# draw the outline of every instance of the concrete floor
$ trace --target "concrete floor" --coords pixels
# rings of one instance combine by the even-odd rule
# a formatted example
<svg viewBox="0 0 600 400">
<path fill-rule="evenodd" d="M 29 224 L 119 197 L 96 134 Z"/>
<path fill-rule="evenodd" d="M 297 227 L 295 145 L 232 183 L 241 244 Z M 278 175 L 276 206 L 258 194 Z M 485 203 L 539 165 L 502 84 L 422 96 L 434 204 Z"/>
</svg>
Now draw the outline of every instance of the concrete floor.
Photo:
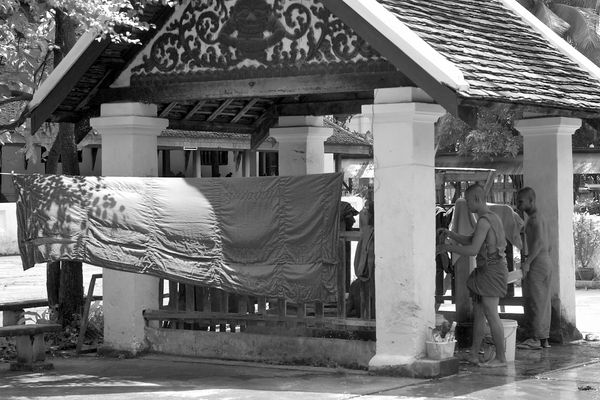
<svg viewBox="0 0 600 400">
<path fill-rule="evenodd" d="M 318 368 L 268 365 L 172 357 L 154 354 L 131 360 L 98 358 L 94 355 L 74 356 L 68 353 L 57 355 L 49 360 L 55 365 L 55 370 L 44 373 L 9 372 L 9 365 L 0 361 L 0 399 L 41 398 L 80 399 L 145 399 L 149 398 L 182 399 L 369 399 L 414 398 L 511 399 L 600 399 L 600 342 L 581 342 L 540 350 L 517 350 L 515 363 L 504 369 L 488 370 L 474 366 L 462 365 L 459 375 L 437 380 L 423 380 L 374 376 L 364 372 Z M 17 257 L 0 257 L 0 300 L 6 301 L 27 299 L 44 296 L 45 268 L 39 268 L 23 271 Z M 600 290 L 578 291 L 577 296 L 577 324 L 580 331 L 600 334 Z M 91 274 L 102 272 L 99 268 L 86 266 L 84 273 L 86 291 Z M 102 282 L 98 281 L 95 294 L 102 294 Z"/>
<path fill-rule="evenodd" d="M 438 398 L 490 399 L 600 399 L 600 342 L 582 342 L 540 350 L 517 350 L 515 362 L 507 368 L 492 370 L 463 364 L 458 375 L 437 380 L 425 380 L 377 376 L 365 372 L 321 368 L 271 365 L 184 358 L 152 354 L 137 359 L 107 359 L 89 355 L 75 357 L 67 354 L 57 355 L 49 359 L 56 367 L 53 371 L 38 373 L 10 372 L 8 363 L 0 363 L 0 399 L 30 399 L 49 398 L 72 399 L 147 399 L 151 398 L 172 399 L 373 399 L 407 398 L 432 399 Z"/>
</svg>

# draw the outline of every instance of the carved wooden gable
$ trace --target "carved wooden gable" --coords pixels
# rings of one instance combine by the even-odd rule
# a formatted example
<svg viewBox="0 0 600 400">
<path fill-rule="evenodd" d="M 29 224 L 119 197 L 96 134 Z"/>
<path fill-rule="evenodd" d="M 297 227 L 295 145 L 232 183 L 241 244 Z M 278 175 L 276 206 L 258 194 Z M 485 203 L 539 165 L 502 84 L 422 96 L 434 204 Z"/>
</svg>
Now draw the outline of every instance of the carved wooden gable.
<svg viewBox="0 0 600 400">
<path fill-rule="evenodd" d="M 394 67 L 339 19 L 331 13 L 319 1 L 303 0 L 298 1 L 282 0 L 198 0 L 186 2 L 180 6 L 171 19 L 134 61 L 129 73 L 131 86 L 197 81 L 203 81 L 349 73 L 361 72 L 396 71 Z M 127 84 L 122 80 L 118 86 Z"/>
</svg>

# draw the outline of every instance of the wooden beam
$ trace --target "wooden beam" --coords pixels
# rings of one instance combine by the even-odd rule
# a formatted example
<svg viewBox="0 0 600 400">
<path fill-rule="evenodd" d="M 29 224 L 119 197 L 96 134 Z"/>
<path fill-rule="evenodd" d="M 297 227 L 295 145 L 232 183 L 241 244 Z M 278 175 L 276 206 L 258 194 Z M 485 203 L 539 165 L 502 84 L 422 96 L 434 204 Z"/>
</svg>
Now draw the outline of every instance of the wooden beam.
<svg viewBox="0 0 600 400">
<path fill-rule="evenodd" d="M 458 100 L 456 92 L 444 84 L 439 82 L 434 78 L 422 67 L 399 48 L 377 29 L 369 23 L 358 13 L 344 1 L 334 0 L 321 0 L 324 6 L 353 30 L 358 35 L 401 71 L 413 82 L 419 87 L 429 94 L 437 103 L 441 105 L 449 112 L 456 117 L 459 117 L 458 112 Z"/>
<path fill-rule="evenodd" d="M 343 101 L 311 102 L 305 102 L 293 104 L 281 104 L 277 107 L 278 115 L 283 116 L 310 115 L 320 116 L 318 115 L 346 114 L 361 114 L 363 105 L 374 103 L 372 97 L 371 99 Z"/>
<path fill-rule="evenodd" d="M 210 122 L 217 118 L 221 112 L 227 108 L 231 103 L 234 99 L 231 98 L 226 100 L 207 118 L 207 122 Z"/>
<path fill-rule="evenodd" d="M 64 75 L 56 85 L 44 98 L 31 113 L 31 131 L 33 135 L 40 127 L 52 114 L 64 100 L 72 89 L 103 52 L 110 43 L 110 39 L 108 37 L 102 40 L 93 40 L 71 67 Z"/>
<path fill-rule="evenodd" d="M 255 131 L 256 127 L 252 125 L 231 124 L 200 121 L 194 121 L 188 120 L 184 121 L 170 120 L 169 125 L 169 129 L 193 131 L 223 132 L 232 133 L 250 134 Z"/>
<path fill-rule="evenodd" d="M 207 102 L 205 101 L 200 101 L 196 103 L 196 104 L 192 109 L 183 119 L 183 120 L 187 120 L 191 118 L 196 112 L 202 108 L 202 106 Z"/>
<path fill-rule="evenodd" d="M 166 106 L 164 110 L 160 113 L 159 118 L 163 118 L 167 116 L 174 107 L 177 106 L 178 103 L 176 102 L 172 102 Z"/>
<path fill-rule="evenodd" d="M 269 136 L 269 130 L 278 123 L 278 118 L 264 118 L 258 125 L 255 130 L 252 134 L 251 141 L 251 150 L 257 150 L 260 146 Z"/>
<path fill-rule="evenodd" d="M 353 73 L 334 75 L 300 76 L 276 78 L 267 78 L 221 81 L 205 82 L 186 82 L 186 83 L 101 89 L 92 104 L 97 104 L 128 101 L 128 102 L 162 103 L 175 101 L 208 100 L 236 98 L 276 97 L 323 93 L 363 92 L 380 88 L 414 85 L 404 74 L 397 72 L 379 72 L 375 73 Z"/>
<path fill-rule="evenodd" d="M 259 98 L 253 98 L 242 108 L 230 122 L 232 123 L 236 123 L 240 119 L 261 99 Z"/>
<path fill-rule="evenodd" d="M 332 144 L 324 143 L 324 149 L 325 153 L 332 154 L 356 155 L 365 156 L 371 156 L 371 146 L 364 144 L 366 145 L 351 144 L 353 145 L 336 144 Z"/>
<path fill-rule="evenodd" d="M 111 69 L 109 69 L 102 78 L 96 84 L 93 89 L 89 91 L 85 98 L 81 101 L 75 109 L 74 111 L 76 112 L 80 112 L 84 107 L 88 105 L 89 101 L 94 97 L 98 90 L 112 73 L 114 71 Z"/>
<path fill-rule="evenodd" d="M 578 118 L 587 119 L 596 119 L 600 118 L 600 113 L 580 109 L 575 107 L 571 109 L 559 107 L 541 106 L 533 104 L 529 104 L 524 102 L 506 102 L 477 99 L 470 99 L 461 99 L 460 102 L 461 106 L 476 108 L 505 109 L 521 113 L 532 113 L 539 114 L 542 116 L 557 116 Z"/>
</svg>

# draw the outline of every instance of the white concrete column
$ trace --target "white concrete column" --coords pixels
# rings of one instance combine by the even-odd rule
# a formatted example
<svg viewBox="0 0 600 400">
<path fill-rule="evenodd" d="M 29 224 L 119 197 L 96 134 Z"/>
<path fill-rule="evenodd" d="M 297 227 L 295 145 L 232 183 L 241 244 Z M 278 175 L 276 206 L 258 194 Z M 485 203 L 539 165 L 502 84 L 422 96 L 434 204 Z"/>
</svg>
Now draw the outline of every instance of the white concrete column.
<svg viewBox="0 0 600 400">
<path fill-rule="evenodd" d="M 258 152 L 253 150 L 244 150 L 243 159 L 243 164 L 242 177 L 254 177 L 258 176 Z"/>
<path fill-rule="evenodd" d="M 575 273 L 572 219 L 573 207 L 573 180 L 572 135 L 581 125 L 581 119 L 558 117 L 518 120 L 515 125 L 524 138 L 524 154 L 523 161 L 524 185 L 533 188 L 536 193 L 537 203 L 540 211 L 545 215 L 549 225 L 550 244 L 551 250 L 550 256 L 553 261 L 552 304 L 552 317 L 551 338 L 565 340 L 580 338 L 580 334 L 575 328 L 576 317 L 575 308 Z"/>
<path fill-rule="evenodd" d="M 323 117 L 305 116 L 299 117 L 280 117 L 278 127 L 270 129 L 270 136 L 274 137 L 279 144 L 279 176 L 294 176 L 310 174 L 324 173 L 325 169 L 325 162 L 324 143 L 333 133 L 333 128 L 327 128 L 323 126 Z"/>
<path fill-rule="evenodd" d="M 158 176 L 157 137 L 168 125 L 168 120 L 157 118 L 157 106 L 138 103 L 120 103 L 118 104 L 102 104 L 101 109 L 101 117 L 91 119 L 90 124 L 102 136 L 102 163 L 104 176 L 136 176 L 141 177 Z M 145 349 L 144 320 L 142 314 L 143 309 L 158 309 L 158 278 L 145 275 L 129 273 L 108 269 L 103 269 L 104 351 L 108 355 L 112 352 L 136 354 Z"/>
<path fill-rule="evenodd" d="M 434 327 L 435 309 L 435 231 L 434 124 L 444 113 L 444 109 L 433 102 L 422 90 L 413 88 L 376 89 L 374 105 L 363 106 L 362 113 L 372 121 L 372 131 L 374 138 L 374 161 L 375 165 L 374 196 L 376 320 L 377 332 L 376 354 L 370 362 L 371 370 L 397 370 L 401 374 L 414 368 L 414 363 L 426 355 L 426 337 L 429 327 Z"/>
</svg>

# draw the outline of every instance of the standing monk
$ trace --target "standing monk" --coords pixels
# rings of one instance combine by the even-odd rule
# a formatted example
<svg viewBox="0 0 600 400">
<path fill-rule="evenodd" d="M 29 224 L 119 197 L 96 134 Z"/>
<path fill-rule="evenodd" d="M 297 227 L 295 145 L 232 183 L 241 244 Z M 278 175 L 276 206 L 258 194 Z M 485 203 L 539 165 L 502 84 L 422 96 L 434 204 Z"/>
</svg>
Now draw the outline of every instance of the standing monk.
<svg viewBox="0 0 600 400">
<path fill-rule="evenodd" d="M 466 361 L 473 364 L 478 364 L 482 367 L 502 367 L 507 365 L 505 354 L 504 335 L 504 329 L 498 313 L 499 298 L 506 296 L 508 272 L 505 256 L 505 249 L 507 244 L 504 231 L 500 217 L 488 208 L 484 189 L 478 184 L 468 187 L 465 193 L 465 198 L 469 212 L 476 213 L 478 217 L 474 233 L 470 236 L 461 235 L 442 228 L 438 232 L 458 242 L 461 246 L 447 244 L 437 245 L 437 252 L 453 252 L 465 256 L 476 256 L 477 266 L 468 278 L 467 283 L 473 302 L 474 320 L 472 345 Z M 479 350 L 485 334 L 486 318 L 489 323 L 492 336 L 496 349 L 496 355 L 495 359 L 483 364 L 479 364 Z"/>
<path fill-rule="evenodd" d="M 522 349 L 538 349 L 550 347 L 548 341 L 551 319 L 551 305 L 550 290 L 552 275 L 552 263 L 549 253 L 548 226 L 546 219 L 538 210 L 536 204 L 536 195 L 533 189 L 526 186 L 517 193 L 517 208 L 528 215 L 525 227 L 525 231 L 528 254 L 522 261 L 521 267 L 523 274 L 523 290 L 525 319 L 530 322 L 530 338 L 516 346 Z"/>
</svg>

